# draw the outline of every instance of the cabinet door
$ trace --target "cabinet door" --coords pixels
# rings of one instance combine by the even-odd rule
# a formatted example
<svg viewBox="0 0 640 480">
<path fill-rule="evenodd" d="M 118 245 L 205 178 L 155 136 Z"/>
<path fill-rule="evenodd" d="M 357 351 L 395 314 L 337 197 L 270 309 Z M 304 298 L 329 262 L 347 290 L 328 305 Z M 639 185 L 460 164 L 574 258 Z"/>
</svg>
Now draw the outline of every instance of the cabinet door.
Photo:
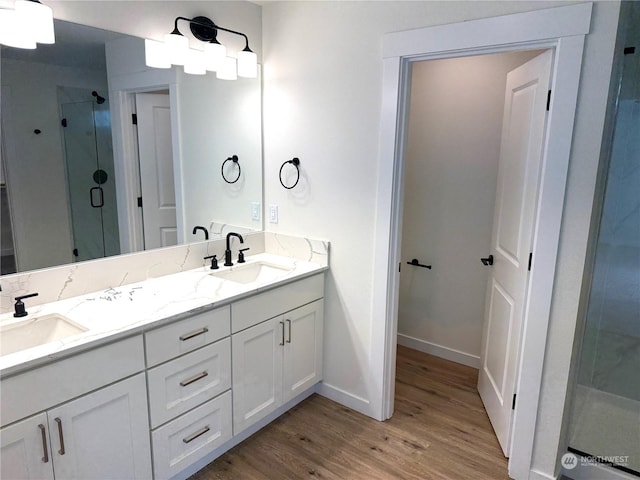
<svg viewBox="0 0 640 480">
<path fill-rule="evenodd" d="M 278 408 L 282 403 L 282 368 L 284 333 L 284 323 L 282 317 L 278 317 L 232 335 L 233 415 L 234 419 L 233 428 L 235 435 Z"/>
<path fill-rule="evenodd" d="M 284 403 L 292 399 L 321 380 L 322 376 L 323 352 L 323 300 L 319 300 L 284 314 L 285 328 L 285 342 L 283 368 L 284 372 Z"/>
<path fill-rule="evenodd" d="M 0 479 L 53 479 L 53 473 L 51 453 L 48 443 L 47 418 L 45 413 L 41 413 L 10 426 L 0 429 Z"/>
<path fill-rule="evenodd" d="M 150 443 L 145 375 L 142 373 L 135 376 L 74 400 L 54 409 L 48 411 L 48 419 L 56 478 L 85 480 L 94 479 L 151 479 Z"/>
</svg>

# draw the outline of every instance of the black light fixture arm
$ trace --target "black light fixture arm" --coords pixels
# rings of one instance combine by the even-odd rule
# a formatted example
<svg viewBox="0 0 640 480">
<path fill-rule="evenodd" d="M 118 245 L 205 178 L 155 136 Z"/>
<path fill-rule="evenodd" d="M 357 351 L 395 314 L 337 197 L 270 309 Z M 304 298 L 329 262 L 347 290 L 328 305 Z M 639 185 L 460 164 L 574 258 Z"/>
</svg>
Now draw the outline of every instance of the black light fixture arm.
<svg viewBox="0 0 640 480">
<path fill-rule="evenodd" d="M 218 25 L 208 18 L 202 16 L 191 18 L 178 16 L 174 22 L 174 31 L 171 33 L 180 33 L 178 27 L 178 22 L 181 20 L 189 22 L 190 26 L 195 25 L 211 32 L 207 35 L 203 35 L 203 31 L 199 29 L 199 33 L 192 31 L 199 40 L 203 41 L 216 43 L 217 30 L 219 30 L 241 36 L 245 39 L 245 51 L 251 51 L 249 47 L 249 43 L 247 35 L 241 32 L 225 28 Z"/>
</svg>

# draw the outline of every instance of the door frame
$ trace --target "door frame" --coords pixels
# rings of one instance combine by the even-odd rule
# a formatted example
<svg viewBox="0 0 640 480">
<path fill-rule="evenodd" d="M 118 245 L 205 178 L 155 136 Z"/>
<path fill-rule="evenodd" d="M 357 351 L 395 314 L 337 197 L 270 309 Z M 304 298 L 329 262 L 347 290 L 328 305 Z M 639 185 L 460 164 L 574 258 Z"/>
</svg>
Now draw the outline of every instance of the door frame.
<svg viewBox="0 0 640 480">
<path fill-rule="evenodd" d="M 550 108 L 545 131 L 541 176 L 536 207 L 533 242 L 534 255 L 527 293 L 519 352 L 517 390 L 519 399 L 512 418 L 511 455 L 509 462 L 509 475 L 514 478 L 529 478 L 547 334 L 573 130 L 585 35 L 590 31 L 592 3 L 586 3 L 388 34 L 383 37 L 383 87 L 376 214 L 374 262 L 374 286 L 372 306 L 373 324 L 381 327 L 372 329 L 371 350 L 372 377 L 380 381 L 380 396 L 371 396 L 372 411 L 381 421 L 393 415 L 399 283 L 400 256 L 404 183 L 404 152 L 408 121 L 407 117 L 411 62 L 502 52 L 511 50 L 554 49 L 554 60 L 550 87 L 552 91 Z"/>
<path fill-rule="evenodd" d="M 176 212 L 178 244 L 184 243 L 184 220 L 182 182 L 182 162 L 179 123 L 179 91 L 177 83 L 176 69 L 149 69 L 144 72 L 120 75 L 109 79 L 109 94 L 112 110 L 112 128 L 118 207 L 118 217 L 121 253 L 141 252 L 144 248 L 142 217 L 136 202 L 140 192 L 138 148 L 136 127 L 132 123 L 132 116 L 135 112 L 135 93 L 148 93 L 161 90 L 169 90 L 172 128 L 172 149 L 174 165 L 174 176 L 176 200 Z"/>
</svg>

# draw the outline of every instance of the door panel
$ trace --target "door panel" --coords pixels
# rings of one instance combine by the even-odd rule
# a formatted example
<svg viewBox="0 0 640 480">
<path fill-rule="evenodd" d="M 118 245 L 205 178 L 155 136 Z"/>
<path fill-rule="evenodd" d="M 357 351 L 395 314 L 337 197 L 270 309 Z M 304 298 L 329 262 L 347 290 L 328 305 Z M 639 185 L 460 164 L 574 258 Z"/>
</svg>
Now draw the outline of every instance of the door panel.
<svg viewBox="0 0 640 480">
<path fill-rule="evenodd" d="M 143 202 L 143 220 L 145 249 L 164 247 L 177 244 L 177 232 L 176 207 L 171 129 L 171 114 L 168 95 L 158 94 L 137 94 L 136 99 L 141 187 Z"/>
<path fill-rule="evenodd" d="M 284 332 L 284 322 L 281 316 L 232 335 L 233 397 L 234 435 L 238 433 L 276 409 L 282 404 L 283 375 L 282 371 Z"/>
<path fill-rule="evenodd" d="M 297 309 L 284 315 L 286 332 L 285 331 L 284 370 L 284 402 L 289 401 L 322 379 L 323 319 L 323 301 L 319 300 L 310 304 Z"/>
<path fill-rule="evenodd" d="M 487 296 L 478 389 L 505 456 L 509 456 L 513 394 L 515 389 L 521 326 L 523 317 L 528 279 L 528 260 L 532 240 L 546 117 L 546 104 L 553 52 L 547 51 L 507 74 L 505 102 L 492 240 L 492 252 L 494 260 L 487 286 Z"/>
<path fill-rule="evenodd" d="M 0 430 L 0 479 L 14 479 L 53 480 L 53 471 L 51 453 L 48 442 L 47 419 L 45 412 L 32 417 Z M 45 439 L 45 444 L 43 444 L 43 434 Z"/>
<path fill-rule="evenodd" d="M 143 373 L 79 398 L 49 411 L 48 418 L 55 472 L 58 478 L 83 480 L 111 478 L 116 479 L 147 479 L 151 477 L 148 412 L 147 407 L 145 377 Z"/>
</svg>

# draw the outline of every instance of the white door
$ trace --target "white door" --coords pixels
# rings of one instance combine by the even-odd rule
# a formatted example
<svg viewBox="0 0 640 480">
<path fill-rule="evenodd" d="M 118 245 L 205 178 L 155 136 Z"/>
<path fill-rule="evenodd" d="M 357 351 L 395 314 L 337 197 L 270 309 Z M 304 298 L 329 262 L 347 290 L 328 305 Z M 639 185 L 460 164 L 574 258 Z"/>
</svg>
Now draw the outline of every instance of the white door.
<svg viewBox="0 0 640 480">
<path fill-rule="evenodd" d="M 143 373 L 79 398 L 47 412 L 55 474 L 57 478 L 68 480 L 111 479 L 135 479 L 146 480 L 151 478 L 151 464 L 149 430 L 145 377 Z"/>
<path fill-rule="evenodd" d="M 528 267 L 533 231 L 535 208 L 540 171 L 546 114 L 546 107 L 552 58 L 552 51 L 547 51 L 508 74 L 507 79 L 501 146 L 491 248 L 493 259 L 488 284 L 478 389 L 505 456 L 509 456 L 512 408 L 514 395 L 520 338 L 528 279 Z"/>
<path fill-rule="evenodd" d="M 233 428 L 235 435 L 278 408 L 282 403 L 283 378 L 282 367 L 285 330 L 283 317 L 277 317 L 232 335 L 233 407 L 233 415 L 234 419 Z"/>
<path fill-rule="evenodd" d="M 48 479 L 53 480 L 53 470 L 47 423 L 46 413 L 42 413 L 0 430 L 0 479 L 26 479 L 35 480 Z"/>
<path fill-rule="evenodd" d="M 319 300 L 294 310 L 284 315 L 285 329 L 285 340 L 283 365 L 284 371 L 284 402 L 289 401 L 322 379 L 323 331 L 323 300 Z"/>
<path fill-rule="evenodd" d="M 136 94 L 140 172 L 142 197 L 144 240 L 146 249 L 177 245 L 177 232 L 176 209 L 171 130 L 171 114 L 169 102 L 169 95 L 161 94 Z"/>
</svg>

